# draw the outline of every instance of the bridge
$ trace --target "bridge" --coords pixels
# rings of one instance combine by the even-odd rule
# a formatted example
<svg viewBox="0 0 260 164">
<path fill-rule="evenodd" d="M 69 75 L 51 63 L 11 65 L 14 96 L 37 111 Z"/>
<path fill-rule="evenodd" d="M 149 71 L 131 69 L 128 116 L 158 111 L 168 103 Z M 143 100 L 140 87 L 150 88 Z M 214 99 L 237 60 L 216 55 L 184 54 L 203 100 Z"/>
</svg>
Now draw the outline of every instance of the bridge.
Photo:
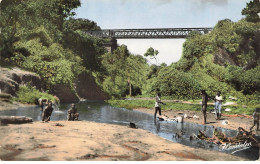
<svg viewBox="0 0 260 164">
<path fill-rule="evenodd" d="M 114 50 L 117 46 L 117 40 L 115 39 L 160 39 L 181 38 L 186 38 L 189 33 L 193 31 L 196 31 L 202 34 L 206 34 L 210 32 L 214 28 L 207 27 L 205 28 L 161 28 L 141 29 L 107 29 L 96 31 L 86 31 L 84 32 L 92 36 L 94 36 L 100 38 L 107 38 L 111 39 L 109 43 L 106 46 L 110 52 Z"/>
</svg>

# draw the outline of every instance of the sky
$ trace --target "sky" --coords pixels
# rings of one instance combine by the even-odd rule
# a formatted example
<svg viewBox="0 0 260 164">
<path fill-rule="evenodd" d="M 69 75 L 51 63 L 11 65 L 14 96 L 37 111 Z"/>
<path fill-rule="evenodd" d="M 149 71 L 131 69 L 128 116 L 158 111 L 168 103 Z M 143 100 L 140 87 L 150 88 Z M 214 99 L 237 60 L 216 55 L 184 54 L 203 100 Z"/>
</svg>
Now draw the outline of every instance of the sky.
<svg viewBox="0 0 260 164">
<path fill-rule="evenodd" d="M 214 27 L 219 20 L 222 20 L 227 18 L 233 21 L 237 21 L 244 17 L 240 14 L 242 10 L 250 0 L 81 0 L 81 6 L 76 11 L 76 18 L 85 18 L 94 21 L 103 29 L 114 29 L 159 28 L 184 28 L 207 27 Z M 150 46 L 159 51 L 157 59 L 159 64 L 164 62 L 168 65 L 179 60 L 182 54 L 182 44 L 186 40 L 182 39 L 117 39 L 119 45 L 125 44 L 133 55 L 134 54 L 143 55 Z M 155 60 L 147 58 L 151 64 L 155 64 Z"/>
</svg>

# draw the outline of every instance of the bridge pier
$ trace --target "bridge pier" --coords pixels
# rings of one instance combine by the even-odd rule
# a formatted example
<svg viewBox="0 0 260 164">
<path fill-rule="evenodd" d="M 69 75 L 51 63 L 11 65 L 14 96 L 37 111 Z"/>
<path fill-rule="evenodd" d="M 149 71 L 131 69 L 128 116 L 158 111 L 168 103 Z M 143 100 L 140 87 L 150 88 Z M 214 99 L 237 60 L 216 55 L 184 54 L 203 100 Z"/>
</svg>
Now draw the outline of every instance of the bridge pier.
<svg viewBox="0 0 260 164">
<path fill-rule="evenodd" d="M 117 48 L 117 40 L 114 38 L 110 38 L 109 42 L 108 42 L 104 45 L 108 52 L 111 53 Z"/>
</svg>

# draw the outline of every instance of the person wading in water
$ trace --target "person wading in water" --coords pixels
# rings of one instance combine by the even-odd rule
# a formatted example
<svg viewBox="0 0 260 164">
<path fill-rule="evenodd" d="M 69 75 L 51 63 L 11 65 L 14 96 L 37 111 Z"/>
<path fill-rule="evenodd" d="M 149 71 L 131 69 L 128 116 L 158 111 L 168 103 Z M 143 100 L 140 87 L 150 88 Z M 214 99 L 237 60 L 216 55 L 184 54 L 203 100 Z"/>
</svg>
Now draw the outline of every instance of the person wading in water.
<svg viewBox="0 0 260 164">
<path fill-rule="evenodd" d="M 206 114 L 207 108 L 207 103 L 209 99 L 209 97 L 205 90 L 201 90 L 202 100 L 202 111 L 204 118 L 204 124 L 206 124 L 206 120 L 207 116 Z"/>
<path fill-rule="evenodd" d="M 51 120 L 50 119 L 53 109 L 51 100 L 50 102 L 49 100 L 48 105 L 43 111 L 42 114 L 42 121 L 43 121 L 47 122 Z"/>
<path fill-rule="evenodd" d="M 162 102 L 159 96 L 160 96 L 160 93 L 158 93 L 157 92 L 156 96 L 155 100 L 156 98 L 155 105 L 155 109 L 154 118 L 156 118 L 157 113 L 159 110 L 159 116 L 161 116 L 161 108 L 160 104 L 161 104 L 165 105 L 166 104 Z"/>
</svg>

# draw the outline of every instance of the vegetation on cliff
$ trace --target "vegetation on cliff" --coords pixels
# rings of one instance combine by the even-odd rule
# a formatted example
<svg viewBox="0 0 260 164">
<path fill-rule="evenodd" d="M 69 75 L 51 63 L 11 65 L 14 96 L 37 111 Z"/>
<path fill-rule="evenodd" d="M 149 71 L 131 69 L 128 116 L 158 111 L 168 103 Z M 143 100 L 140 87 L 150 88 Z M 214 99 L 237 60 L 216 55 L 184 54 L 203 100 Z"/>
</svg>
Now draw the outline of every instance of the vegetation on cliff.
<svg viewBox="0 0 260 164">
<path fill-rule="evenodd" d="M 0 37 L 1 66 L 17 66 L 23 69 L 37 73 L 44 81 L 47 90 L 51 91 L 56 85 L 61 84 L 68 86 L 74 91 L 74 83 L 80 73 L 85 71 L 92 75 L 95 79 L 97 84 L 112 98 L 121 98 L 128 95 L 133 96 L 139 95 L 153 97 L 156 92 L 160 92 L 162 96 L 165 96 L 176 99 L 200 99 L 199 91 L 204 88 L 211 96 L 215 95 L 216 91 L 221 91 L 224 96 L 236 96 L 239 102 L 248 103 L 259 103 L 260 99 L 260 92 L 259 88 L 260 80 L 260 47 L 259 43 L 260 37 L 260 26 L 258 12 L 259 14 L 259 1 L 255 0 L 248 3 L 241 13 L 247 17 L 237 22 L 233 22 L 229 19 L 221 20 L 216 24 L 212 32 L 202 35 L 195 31 L 191 32 L 184 43 L 182 57 L 179 62 L 169 65 L 148 65 L 147 60 L 141 56 L 131 54 L 125 45 L 120 46 L 112 53 L 107 53 L 103 45 L 107 41 L 87 35 L 83 30 L 99 30 L 100 28 L 96 23 L 87 19 L 77 19 L 73 17 L 75 14 L 74 10 L 80 6 L 80 0 L 48 0 L 44 1 L 40 0 L 2 0 L 0 4 L 1 6 L 1 19 L 0 26 L 2 27 Z M 150 47 L 145 56 L 155 57 L 159 52 Z"/>
<path fill-rule="evenodd" d="M 256 104 L 260 102 L 260 32 L 260 24 L 259 19 L 252 20 L 251 17 L 254 17 L 255 11 L 260 12 L 259 1 L 255 1 L 247 4 L 247 6 L 242 13 L 246 15 L 246 18 L 234 23 L 228 19 L 219 21 L 215 26 L 212 32 L 205 35 L 202 35 L 196 31 L 191 32 L 187 38 L 183 46 L 183 51 L 182 58 L 177 62 L 167 67 L 163 66 L 152 66 L 152 75 L 148 76 L 146 85 L 144 87 L 143 93 L 152 96 L 159 90 L 162 96 L 169 96 L 176 99 L 196 99 L 200 98 L 199 92 L 202 88 L 207 91 L 213 97 L 217 91 L 221 91 L 223 95 L 227 98 L 231 96 L 237 97 L 238 102 Z M 252 3 L 256 3 L 256 6 L 252 6 Z M 245 14 L 246 10 L 249 14 Z"/>
</svg>

